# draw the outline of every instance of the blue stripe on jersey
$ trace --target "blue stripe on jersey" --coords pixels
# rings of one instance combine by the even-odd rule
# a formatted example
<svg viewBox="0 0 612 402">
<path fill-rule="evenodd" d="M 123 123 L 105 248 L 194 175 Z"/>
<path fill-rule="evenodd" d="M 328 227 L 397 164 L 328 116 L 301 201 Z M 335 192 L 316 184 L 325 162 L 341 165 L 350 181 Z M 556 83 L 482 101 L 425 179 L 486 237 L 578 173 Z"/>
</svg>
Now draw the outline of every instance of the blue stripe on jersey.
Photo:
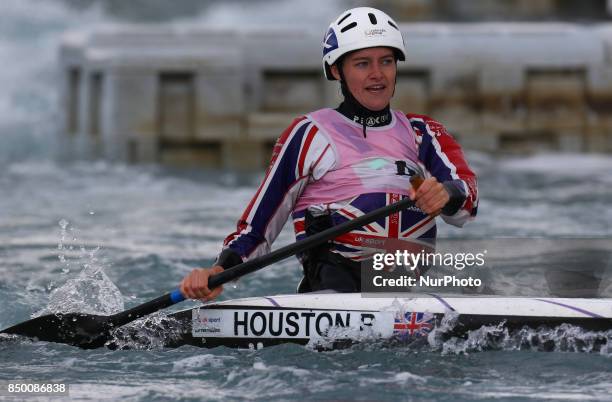
<svg viewBox="0 0 612 402">
<path fill-rule="evenodd" d="M 299 211 L 294 211 L 292 214 L 292 219 L 295 220 L 299 219 L 304 218 L 306 213 L 306 209 Z"/>
<path fill-rule="evenodd" d="M 255 213 L 251 221 L 252 230 L 247 233 L 241 235 L 231 243 L 229 247 L 236 251 L 241 255 L 249 256 L 255 248 L 265 240 L 265 231 L 268 224 L 289 190 L 292 184 L 298 179 L 295 174 L 296 167 L 298 162 L 303 137 L 311 126 L 311 123 L 306 123 L 298 127 L 295 133 L 289 141 L 289 143 L 284 145 L 285 150 L 281 158 L 274 163 L 277 166 L 273 176 L 267 186 L 261 197 L 261 201 L 259 205 L 254 205 Z"/>
<path fill-rule="evenodd" d="M 423 220 L 428 218 L 428 215 L 418 210 L 407 209 L 402 211 L 401 217 L 400 228 L 400 233 L 408 229 L 413 226 L 417 223 Z"/>
<path fill-rule="evenodd" d="M 386 193 L 366 193 L 358 196 L 351 200 L 350 205 L 364 213 L 367 213 L 374 210 L 386 206 Z M 348 219 L 343 216 L 339 214 L 333 214 L 332 217 L 333 217 L 334 225 L 347 221 Z M 383 217 L 375 222 L 384 227 L 385 226 L 386 218 Z"/>
<path fill-rule="evenodd" d="M 263 234 L 253 230 L 251 230 L 248 232 L 240 235 L 227 247 L 229 248 L 237 253 L 241 256 L 247 256 L 260 244 L 266 240 Z"/>
<path fill-rule="evenodd" d="M 448 180 L 453 180 L 451 173 L 451 169 L 448 168 L 437 152 L 432 142 L 432 134 L 427 130 L 426 123 L 421 121 L 411 120 L 412 126 L 418 129 L 422 133 L 421 138 L 421 143 L 419 147 L 419 160 L 424 163 L 428 171 L 432 173 L 437 178 L 440 183 Z"/>
</svg>

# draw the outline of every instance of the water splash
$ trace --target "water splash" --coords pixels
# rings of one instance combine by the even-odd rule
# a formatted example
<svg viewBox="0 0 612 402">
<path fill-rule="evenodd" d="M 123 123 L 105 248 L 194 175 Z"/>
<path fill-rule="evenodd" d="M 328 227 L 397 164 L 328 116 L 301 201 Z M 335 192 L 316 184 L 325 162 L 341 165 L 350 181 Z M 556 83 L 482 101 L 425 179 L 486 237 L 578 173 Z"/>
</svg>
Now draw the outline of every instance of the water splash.
<svg viewBox="0 0 612 402">
<path fill-rule="evenodd" d="M 452 354 L 466 354 L 476 352 L 495 350 L 513 351 L 520 350 L 559 352 L 599 353 L 605 356 L 612 356 L 612 330 L 602 331 L 591 331 L 569 324 L 565 324 L 552 328 L 544 326 L 537 328 L 524 327 L 519 330 L 511 331 L 502 324 L 483 326 L 476 330 L 469 331 L 462 337 L 450 336 L 444 336 L 455 327 L 456 317 L 450 317 L 448 321 L 432 332 L 428 338 L 429 346 L 434 350 L 441 351 L 443 355 Z"/>
<path fill-rule="evenodd" d="M 432 346 L 443 344 L 448 337 L 447 333 L 451 333 L 457 326 L 459 321 L 459 314 L 455 311 L 447 310 L 439 324 L 434 327 L 427 337 L 428 344 Z"/>
<path fill-rule="evenodd" d="M 75 254 L 75 248 L 74 244 L 78 239 L 75 230 L 66 219 L 61 219 L 59 223 L 60 229 L 60 240 L 58 244 L 59 253 L 58 258 L 62 264 L 62 273 L 67 275 L 71 271 L 74 261 L 80 263 L 82 268 L 76 277 L 70 279 L 61 286 L 50 292 L 48 306 L 33 315 L 36 316 L 52 313 L 82 312 L 80 313 L 109 315 L 124 310 L 124 302 L 120 291 L 104 271 L 104 265 L 99 260 L 97 255 L 100 250 L 99 246 L 89 250 L 81 244 L 76 256 L 67 257 L 68 253 Z M 67 243 L 66 238 L 69 237 L 71 242 Z"/>
<path fill-rule="evenodd" d="M 69 226 L 69 222 L 65 219 L 61 219 L 58 223 L 61 229 L 60 234 L 60 240 L 58 244 L 58 248 L 59 252 L 58 258 L 63 265 L 62 270 L 63 273 L 66 274 L 70 272 L 70 262 L 66 258 L 65 248 L 65 244 L 67 232 L 67 227 Z"/>
<path fill-rule="evenodd" d="M 72 312 L 78 312 L 90 314 L 96 314 L 109 315 L 124 310 L 124 305 L 121 293 L 114 283 L 110 280 L 101 267 L 86 264 L 83 270 L 79 273 L 77 277 L 69 280 L 62 286 L 53 290 L 50 295 L 48 305 L 43 311 L 43 313 Z"/>
<path fill-rule="evenodd" d="M 160 312 L 140 319 L 126 326 L 120 327 L 113 331 L 112 335 L 112 339 L 107 342 L 106 346 L 111 349 L 115 349 L 156 350 L 161 349 L 179 339 L 183 336 L 184 328 L 184 323 L 180 322 L 176 319 L 167 315 L 166 313 Z"/>
</svg>

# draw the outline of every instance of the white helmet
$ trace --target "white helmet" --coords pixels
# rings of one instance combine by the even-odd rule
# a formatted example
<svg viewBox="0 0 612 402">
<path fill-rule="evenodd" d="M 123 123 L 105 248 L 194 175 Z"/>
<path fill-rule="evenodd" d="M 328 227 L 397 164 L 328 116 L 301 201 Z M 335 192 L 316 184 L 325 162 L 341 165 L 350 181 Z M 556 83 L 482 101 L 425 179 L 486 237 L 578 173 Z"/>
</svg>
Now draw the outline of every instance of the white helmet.
<svg viewBox="0 0 612 402">
<path fill-rule="evenodd" d="M 335 80 L 331 72 L 331 67 L 342 55 L 355 50 L 373 47 L 390 47 L 397 50 L 398 58 L 402 61 L 406 59 L 403 38 L 398 26 L 387 14 L 377 9 L 369 7 L 360 7 L 348 10 L 340 15 L 329 27 L 323 41 L 323 67 L 325 75 L 328 80 Z"/>
</svg>

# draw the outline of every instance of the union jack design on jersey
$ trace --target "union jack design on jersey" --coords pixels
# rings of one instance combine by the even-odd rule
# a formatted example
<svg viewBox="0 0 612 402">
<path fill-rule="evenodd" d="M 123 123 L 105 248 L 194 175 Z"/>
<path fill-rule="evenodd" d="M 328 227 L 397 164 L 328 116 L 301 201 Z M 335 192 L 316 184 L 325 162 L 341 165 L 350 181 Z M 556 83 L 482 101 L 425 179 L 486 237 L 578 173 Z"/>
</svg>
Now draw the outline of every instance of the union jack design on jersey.
<svg viewBox="0 0 612 402">
<path fill-rule="evenodd" d="M 432 313 L 418 312 L 407 312 L 402 314 L 400 313 L 396 314 L 394 326 L 394 335 L 395 335 L 401 338 L 406 338 L 416 336 L 426 336 L 433 328 L 432 322 L 434 317 Z"/>
<path fill-rule="evenodd" d="M 318 181 L 329 172 L 335 170 L 338 160 L 334 145 L 308 117 L 304 116 L 296 119 L 282 134 L 275 145 L 272 158 L 264 179 L 237 224 L 236 231 L 225 239 L 224 248 L 246 261 L 269 252 L 273 243 L 287 220 L 291 215 L 297 240 L 305 238 L 305 209 L 295 209 L 296 204 L 307 186 Z M 448 223 L 461 226 L 476 214 L 478 201 L 476 177 L 467 164 L 460 147 L 439 123 L 426 116 L 409 114 L 407 118 L 415 134 L 419 161 L 425 170 L 426 177 L 436 177 L 439 182 L 452 183 L 466 198 L 459 211 L 451 216 L 441 216 Z M 335 239 L 335 251 L 347 258 L 358 261 L 368 258 L 372 251 L 368 244 L 377 244 L 383 239 L 399 240 L 436 239 L 436 220 L 413 207 L 379 220 Z M 392 193 L 369 192 L 360 194 L 349 199 L 338 200 L 324 205 L 311 205 L 332 213 L 333 224 L 337 225 L 402 199 L 405 195 Z"/>
<path fill-rule="evenodd" d="M 358 262 L 368 258 L 375 248 L 377 250 L 384 249 L 389 240 L 402 239 L 406 240 L 419 238 L 424 239 L 434 239 L 436 235 L 435 219 L 422 213 L 418 208 L 414 207 L 391 215 L 376 221 L 338 237 L 334 240 L 335 250 L 345 257 Z M 374 193 L 361 195 L 352 200 L 343 207 L 331 215 L 335 226 L 361 216 L 371 211 L 399 201 L 406 197 L 396 194 Z"/>
</svg>

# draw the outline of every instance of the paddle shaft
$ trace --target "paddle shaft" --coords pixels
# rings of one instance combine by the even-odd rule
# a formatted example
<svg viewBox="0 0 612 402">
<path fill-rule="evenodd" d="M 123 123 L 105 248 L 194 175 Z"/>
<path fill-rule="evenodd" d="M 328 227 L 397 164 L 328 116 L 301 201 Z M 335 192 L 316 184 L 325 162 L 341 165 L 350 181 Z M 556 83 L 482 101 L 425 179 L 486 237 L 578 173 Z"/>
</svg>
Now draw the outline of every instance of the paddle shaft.
<svg viewBox="0 0 612 402">
<path fill-rule="evenodd" d="M 47 341 L 72 344 L 76 346 L 88 348 L 102 346 L 107 339 L 111 330 L 129 323 L 137 319 L 178 303 L 186 299 L 177 288 L 172 292 L 140 305 L 119 313 L 109 316 L 101 316 L 75 313 L 63 315 L 52 314 L 35 318 L 6 329 L 0 332 L 32 337 Z M 406 198 L 398 202 L 391 204 L 344 223 L 333 227 L 267 254 L 237 265 L 209 278 L 208 286 L 212 289 L 230 281 L 296 254 L 330 241 L 343 234 L 400 211 L 414 205 L 412 200 Z M 414 189 L 418 189 L 423 179 L 414 175 L 411 180 Z"/>
<path fill-rule="evenodd" d="M 254 272 L 267 266 L 332 240 L 338 236 L 395 213 L 414 205 L 412 200 L 406 198 L 398 202 L 386 206 L 308 237 L 302 240 L 275 250 L 268 254 L 261 256 L 227 269 L 220 273 L 210 277 L 208 285 L 210 289 L 217 287 L 247 274 Z M 185 298 L 178 289 L 158 298 L 120 313 L 111 316 L 110 320 L 115 327 L 124 325 L 141 317 L 183 301 Z"/>
<path fill-rule="evenodd" d="M 276 250 L 268 254 L 261 256 L 227 269 L 220 273 L 209 278 L 208 287 L 212 289 L 242 276 L 256 271 L 264 267 L 327 242 L 343 234 L 359 228 L 368 224 L 414 205 L 414 202 L 408 198 L 378 209 L 346 222 L 332 227 L 316 234 L 307 237 L 307 238 Z M 423 178 L 419 176 L 412 176 L 411 181 L 412 185 L 415 190 L 422 184 Z M 176 290 L 172 294 L 176 296 Z"/>
<path fill-rule="evenodd" d="M 354 219 L 335 226 L 269 253 L 229 268 L 222 272 L 210 277 L 208 281 L 208 287 L 212 289 L 245 275 L 259 270 L 269 265 L 327 242 L 343 234 L 351 231 L 414 205 L 412 199 L 406 198 L 405 199 L 378 209 Z M 111 316 L 110 320 L 115 327 L 122 326 L 139 318 L 186 300 L 178 289 L 170 293 L 166 294 L 148 302 Z"/>
</svg>

